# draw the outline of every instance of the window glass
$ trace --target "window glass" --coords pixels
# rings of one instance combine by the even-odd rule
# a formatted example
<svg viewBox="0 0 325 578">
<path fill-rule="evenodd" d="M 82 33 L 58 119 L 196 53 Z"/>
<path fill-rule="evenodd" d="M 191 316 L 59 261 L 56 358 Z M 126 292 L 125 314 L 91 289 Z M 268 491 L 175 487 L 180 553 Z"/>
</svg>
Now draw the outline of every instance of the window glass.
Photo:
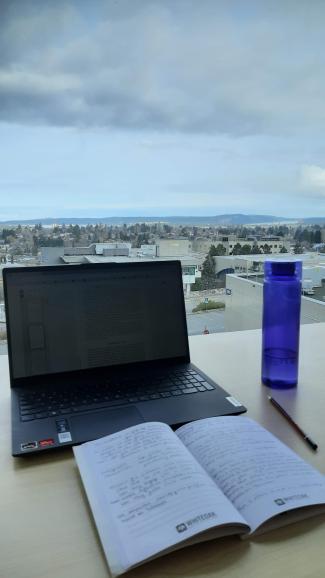
<svg viewBox="0 0 325 578">
<path fill-rule="evenodd" d="M 3 144 L 0 161 L 1 214 L 0 219 L 0 267 L 108 261 L 180 260 L 189 334 L 247 329 L 260 327 L 264 260 L 268 255 L 291 258 L 301 254 L 304 261 L 303 289 L 308 288 L 316 313 L 310 313 L 308 322 L 325 320 L 321 305 L 324 297 L 325 235 L 324 89 L 324 3 L 301 0 L 295 3 L 225 0 L 198 2 L 194 0 L 94 0 L 85 3 L 78 0 L 11 0 L 0 3 L 0 139 Z M 6 328 L 2 285 L 0 281 L 0 351 L 6 351 Z"/>
</svg>

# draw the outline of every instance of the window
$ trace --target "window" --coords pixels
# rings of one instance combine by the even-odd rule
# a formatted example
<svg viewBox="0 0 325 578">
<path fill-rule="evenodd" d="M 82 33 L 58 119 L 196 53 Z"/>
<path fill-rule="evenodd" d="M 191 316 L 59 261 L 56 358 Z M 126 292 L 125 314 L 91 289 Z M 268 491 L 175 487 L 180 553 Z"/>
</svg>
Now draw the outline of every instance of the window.
<svg viewBox="0 0 325 578">
<path fill-rule="evenodd" d="M 66 263 L 80 260 L 169 258 L 198 263 L 192 281 L 184 284 L 189 326 L 193 321 L 192 309 L 204 298 L 221 300 L 228 282 L 224 271 L 233 270 L 233 262 L 224 260 L 240 238 L 246 255 L 281 251 L 323 253 L 324 222 L 302 222 L 315 214 L 324 215 L 324 160 L 321 148 L 325 126 L 323 110 L 324 81 L 322 55 L 324 10 L 322 3 L 299 0 L 294 9 L 286 3 L 250 2 L 193 2 L 106 0 L 51 2 L 10 0 L 0 17 L 0 138 L 5 145 L 0 160 L 1 219 L 0 226 L 0 264 Z M 232 299 L 218 317 L 227 319 L 236 295 L 233 287 Z M 216 330 L 238 328 L 234 320 L 222 322 Z M 241 270 L 248 277 L 252 266 L 247 260 Z M 0 337 L 5 334 L 0 308 Z"/>
</svg>

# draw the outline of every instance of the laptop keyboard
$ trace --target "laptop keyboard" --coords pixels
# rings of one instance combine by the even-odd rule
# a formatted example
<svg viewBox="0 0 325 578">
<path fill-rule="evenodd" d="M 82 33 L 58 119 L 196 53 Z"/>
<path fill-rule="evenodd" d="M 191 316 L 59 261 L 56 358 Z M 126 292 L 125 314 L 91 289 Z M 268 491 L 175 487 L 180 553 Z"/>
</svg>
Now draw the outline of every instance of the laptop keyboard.
<svg viewBox="0 0 325 578">
<path fill-rule="evenodd" d="M 29 421 L 73 413 L 79 413 L 128 404 L 197 393 L 215 389 L 208 381 L 194 370 L 190 369 L 185 371 L 177 370 L 167 375 L 157 375 L 153 377 L 134 380 L 128 378 L 121 380 L 117 383 L 108 381 L 102 384 L 89 386 L 82 385 L 72 389 L 65 389 L 61 387 L 57 391 L 45 392 L 38 390 L 29 390 L 21 394 L 19 400 L 21 422 Z"/>
</svg>

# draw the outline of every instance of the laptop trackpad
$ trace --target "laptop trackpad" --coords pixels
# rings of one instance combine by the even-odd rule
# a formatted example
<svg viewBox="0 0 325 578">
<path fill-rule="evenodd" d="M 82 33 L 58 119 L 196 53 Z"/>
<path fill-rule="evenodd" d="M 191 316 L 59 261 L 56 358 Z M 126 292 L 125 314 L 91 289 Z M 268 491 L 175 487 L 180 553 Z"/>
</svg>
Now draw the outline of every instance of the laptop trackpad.
<svg viewBox="0 0 325 578">
<path fill-rule="evenodd" d="M 99 411 L 91 414 L 72 416 L 69 420 L 70 422 L 72 438 L 73 442 L 80 442 L 95 439 L 118 431 L 137 424 L 145 422 L 138 410 L 133 406 L 132 406 L 121 409 L 112 409 Z"/>
</svg>

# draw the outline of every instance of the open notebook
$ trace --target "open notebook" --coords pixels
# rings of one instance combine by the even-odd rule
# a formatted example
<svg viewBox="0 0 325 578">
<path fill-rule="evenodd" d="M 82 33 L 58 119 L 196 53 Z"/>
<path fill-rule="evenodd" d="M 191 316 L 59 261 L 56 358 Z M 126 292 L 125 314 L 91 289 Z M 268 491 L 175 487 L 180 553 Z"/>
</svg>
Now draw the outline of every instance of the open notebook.
<svg viewBox="0 0 325 578">
<path fill-rule="evenodd" d="M 325 477 L 309 465 L 275 437 L 251 419 L 242 416 L 208 418 L 184 425 L 174 433 L 168 425 L 160 423 L 141 424 L 73 449 L 111 573 L 116 576 L 150 559 L 190 544 L 232 534 L 240 534 L 246 538 L 325 511 Z"/>
</svg>

